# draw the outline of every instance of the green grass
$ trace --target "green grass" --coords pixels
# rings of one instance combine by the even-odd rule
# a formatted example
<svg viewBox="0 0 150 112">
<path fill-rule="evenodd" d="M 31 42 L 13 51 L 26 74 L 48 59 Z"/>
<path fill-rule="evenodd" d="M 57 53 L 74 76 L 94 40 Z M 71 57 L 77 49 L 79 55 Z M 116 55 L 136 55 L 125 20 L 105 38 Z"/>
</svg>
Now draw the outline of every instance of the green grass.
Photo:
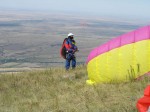
<svg viewBox="0 0 150 112">
<path fill-rule="evenodd" d="M 101 84 L 94 86 L 90 86 L 86 85 L 87 74 L 85 66 L 77 67 L 77 70 L 71 70 L 67 72 L 62 68 L 50 68 L 46 70 L 40 71 L 36 71 L 10 74 L 0 74 L 0 112 L 137 112 L 136 105 L 137 99 L 143 96 L 143 91 L 150 81 L 150 78 L 146 77 L 139 81 L 134 81 L 126 83 L 112 84 Z"/>
</svg>

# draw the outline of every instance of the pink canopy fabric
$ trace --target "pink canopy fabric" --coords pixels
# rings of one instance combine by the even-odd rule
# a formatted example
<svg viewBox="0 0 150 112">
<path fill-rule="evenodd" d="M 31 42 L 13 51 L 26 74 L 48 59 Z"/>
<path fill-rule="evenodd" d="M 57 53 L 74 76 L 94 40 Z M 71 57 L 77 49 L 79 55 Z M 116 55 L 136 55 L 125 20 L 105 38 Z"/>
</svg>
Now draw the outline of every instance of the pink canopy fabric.
<svg viewBox="0 0 150 112">
<path fill-rule="evenodd" d="M 139 29 L 125 34 L 115 38 L 104 44 L 92 50 L 89 55 L 86 62 L 87 63 L 94 58 L 102 54 L 111 50 L 125 45 L 130 44 L 143 40 L 149 39 L 150 37 L 150 25 L 143 27 Z"/>
</svg>

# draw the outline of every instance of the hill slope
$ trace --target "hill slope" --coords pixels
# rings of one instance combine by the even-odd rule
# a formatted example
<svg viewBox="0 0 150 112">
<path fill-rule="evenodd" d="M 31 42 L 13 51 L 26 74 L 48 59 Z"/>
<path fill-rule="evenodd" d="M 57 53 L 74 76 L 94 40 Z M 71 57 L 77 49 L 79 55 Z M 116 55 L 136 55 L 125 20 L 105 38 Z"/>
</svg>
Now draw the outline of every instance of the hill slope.
<svg viewBox="0 0 150 112">
<path fill-rule="evenodd" d="M 132 82 L 117 84 L 102 84 L 95 86 L 88 86 L 85 82 L 87 78 L 86 66 L 79 66 L 76 70 L 67 72 L 62 68 L 50 68 L 46 70 L 38 71 L 27 72 L 6 74 L 0 74 L 0 111 L 3 112 L 60 112 L 136 112 L 136 103 L 137 99 L 143 95 L 143 91 L 146 86 L 150 82 L 150 78 L 146 77 L 143 80 Z"/>
</svg>

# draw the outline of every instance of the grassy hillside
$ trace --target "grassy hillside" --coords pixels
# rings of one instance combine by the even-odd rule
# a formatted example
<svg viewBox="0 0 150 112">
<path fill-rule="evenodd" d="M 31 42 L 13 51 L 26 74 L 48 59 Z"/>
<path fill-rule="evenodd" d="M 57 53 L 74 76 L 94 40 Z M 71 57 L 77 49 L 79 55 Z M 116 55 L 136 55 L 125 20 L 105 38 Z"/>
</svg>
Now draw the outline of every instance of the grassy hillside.
<svg viewBox="0 0 150 112">
<path fill-rule="evenodd" d="M 62 68 L 50 68 L 46 70 L 35 71 L 29 72 L 18 73 L 0 74 L 0 112 L 137 112 L 136 107 L 136 103 L 137 99 L 143 95 L 143 91 L 145 87 L 149 84 L 150 78 L 146 77 L 143 80 L 125 83 L 117 84 L 100 84 L 96 86 L 88 86 L 85 82 L 87 78 L 86 66 L 79 66 L 76 70 L 67 72 Z"/>
</svg>

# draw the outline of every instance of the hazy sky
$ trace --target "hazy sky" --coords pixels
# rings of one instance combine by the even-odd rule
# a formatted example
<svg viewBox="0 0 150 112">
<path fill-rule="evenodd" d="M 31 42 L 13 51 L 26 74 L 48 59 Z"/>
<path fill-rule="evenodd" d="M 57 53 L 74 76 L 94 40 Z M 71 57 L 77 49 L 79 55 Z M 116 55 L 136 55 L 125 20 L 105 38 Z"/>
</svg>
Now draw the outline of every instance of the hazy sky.
<svg viewBox="0 0 150 112">
<path fill-rule="evenodd" d="M 0 8 L 9 9 L 18 9 L 37 10 L 43 10 L 52 12 L 57 11 L 64 12 L 64 11 L 72 13 L 74 12 L 79 13 L 102 15 L 115 16 L 123 16 L 135 18 L 137 17 L 142 18 L 150 18 L 150 0 L 0 0 Z"/>
</svg>

